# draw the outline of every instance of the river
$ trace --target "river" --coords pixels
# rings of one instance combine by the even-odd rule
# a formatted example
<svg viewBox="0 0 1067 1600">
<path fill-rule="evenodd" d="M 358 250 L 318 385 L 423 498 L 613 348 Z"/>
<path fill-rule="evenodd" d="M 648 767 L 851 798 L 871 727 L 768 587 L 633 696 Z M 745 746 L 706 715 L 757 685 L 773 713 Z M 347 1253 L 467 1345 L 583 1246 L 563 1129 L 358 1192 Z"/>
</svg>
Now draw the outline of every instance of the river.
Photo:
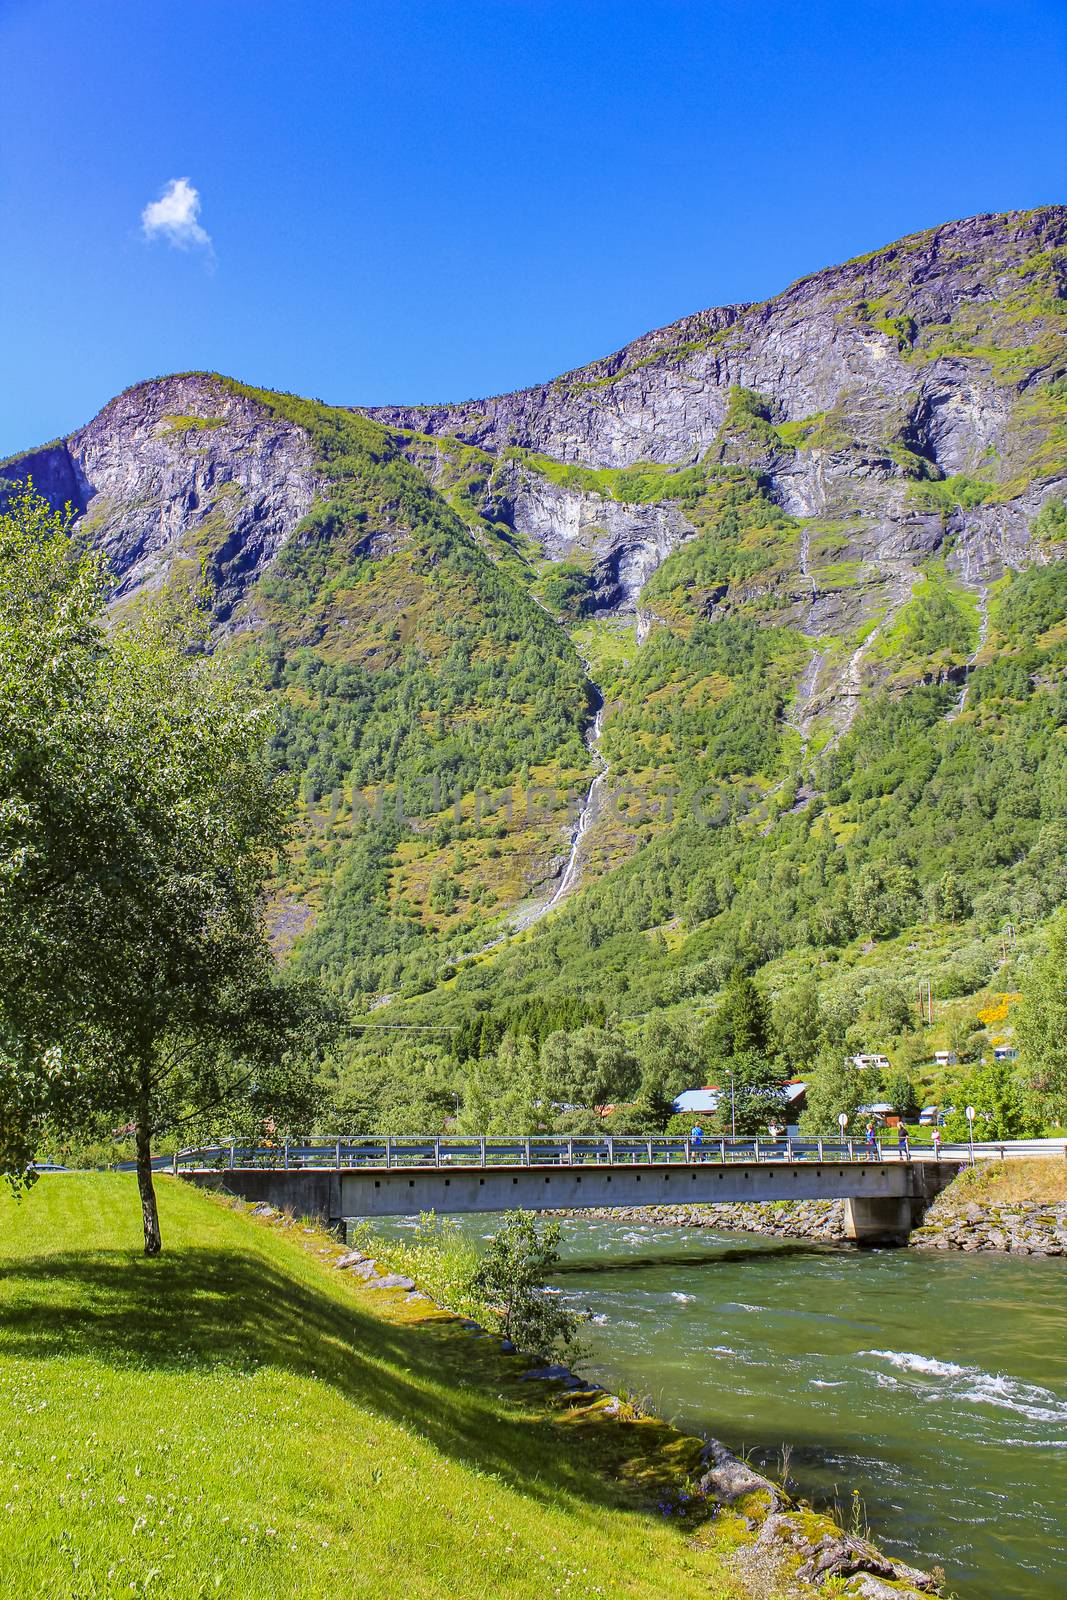
<svg viewBox="0 0 1067 1600">
<path fill-rule="evenodd" d="M 593 1356 L 583 1371 L 608 1387 L 649 1399 L 658 1413 L 688 1431 L 713 1434 L 779 1476 L 784 1447 L 794 1493 L 847 1506 L 858 1489 L 872 1534 L 885 1549 L 923 1567 L 942 1566 L 959 1600 L 1058 1600 L 1067 1593 L 1067 1260 L 796 1245 L 756 1236 L 573 1218 L 564 1221 L 563 1263 L 553 1288 L 593 1314 L 585 1336 Z M 462 1218 L 464 1227 L 488 1235 L 496 1218 Z"/>
</svg>

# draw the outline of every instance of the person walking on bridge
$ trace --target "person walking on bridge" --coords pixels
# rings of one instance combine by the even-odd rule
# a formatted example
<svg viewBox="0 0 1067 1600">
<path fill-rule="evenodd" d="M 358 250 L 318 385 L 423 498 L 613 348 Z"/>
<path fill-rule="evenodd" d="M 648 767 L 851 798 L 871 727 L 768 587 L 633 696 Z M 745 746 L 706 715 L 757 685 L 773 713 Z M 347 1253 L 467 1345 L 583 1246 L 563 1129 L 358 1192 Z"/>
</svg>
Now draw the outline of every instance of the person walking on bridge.
<svg viewBox="0 0 1067 1600">
<path fill-rule="evenodd" d="M 908 1130 L 905 1122 L 902 1117 L 898 1124 L 898 1159 L 902 1161 L 910 1160 L 910 1150 Z"/>
<path fill-rule="evenodd" d="M 865 1137 L 866 1156 L 868 1161 L 873 1161 L 878 1159 L 878 1154 L 876 1141 L 875 1128 L 873 1121 L 869 1121 L 866 1126 Z"/>
<path fill-rule="evenodd" d="M 699 1125 L 696 1125 L 691 1128 L 690 1139 L 691 1152 L 694 1160 L 698 1160 L 702 1159 L 703 1128 Z"/>
</svg>

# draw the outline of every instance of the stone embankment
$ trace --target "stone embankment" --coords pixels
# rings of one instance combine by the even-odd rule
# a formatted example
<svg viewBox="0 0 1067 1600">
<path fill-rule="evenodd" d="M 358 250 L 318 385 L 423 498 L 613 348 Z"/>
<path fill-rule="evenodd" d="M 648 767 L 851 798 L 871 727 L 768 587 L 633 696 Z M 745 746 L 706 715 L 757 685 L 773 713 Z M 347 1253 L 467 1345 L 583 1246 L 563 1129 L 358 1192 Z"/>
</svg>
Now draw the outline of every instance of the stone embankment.
<svg viewBox="0 0 1067 1600">
<path fill-rule="evenodd" d="M 986 1201 L 980 1204 L 957 1195 L 950 1188 L 929 1210 L 921 1227 L 912 1233 L 909 1243 L 912 1248 L 974 1252 L 995 1251 L 1037 1256 L 1067 1256 L 1067 1202 L 1011 1201 L 1002 1203 Z"/>
<path fill-rule="evenodd" d="M 659 1206 L 588 1210 L 572 1214 L 612 1221 L 765 1234 L 785 1238 L 797 1238 L 826 1242 L 844 1240 L 844 1201 L 812 1200 L 797 1202 L 728 1203 L 703 1206 Z"/>
</svg>

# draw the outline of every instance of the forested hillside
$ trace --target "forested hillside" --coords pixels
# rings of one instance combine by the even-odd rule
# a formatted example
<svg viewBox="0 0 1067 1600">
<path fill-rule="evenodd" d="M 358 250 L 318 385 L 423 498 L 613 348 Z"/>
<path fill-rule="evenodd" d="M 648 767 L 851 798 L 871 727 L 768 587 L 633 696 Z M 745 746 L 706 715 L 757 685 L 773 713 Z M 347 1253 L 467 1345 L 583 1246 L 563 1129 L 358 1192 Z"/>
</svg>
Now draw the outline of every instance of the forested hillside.
<svg viewBox="0 0 1067 1600">
<path fill-rule="evenodd" d="M 158 379 L 126 392 L 76 435 L 5 463 L 1 475 L 73 505 L 84 533 L 110 555 L 119 607 L 166 582 L 208 582 L 218 649 L 256 655 L 285 708 L 275 756 L 293 781 L 298 819 L 291 850 L 278 863 L 272 914 L 280 954 L 329 976 L 375 1031 L 356 1036 L 337 1060 L 333 1097 L 351 1121 L 438 1124 L 466 1096 L 466 1116 L 526 1118 L 544 1101 L 638 1100 L 649 1116 L 683 1083 L 708 1079 L 731 1053 L 803 1073 L 863 1047 L 889 1051 L 923 1092 L 934 1093 L 933 1048 L 953 1049 L 963 1072 L 1015 1033 L 1015 998 L 1034 980 L 1050 917 L 1067 897 L 1067 500 L 1067 211 L 1057 207 L 948 224 L 800 282 L 768 302 L 702 312 L 547 385 L 482 402 L 363 411 L 273 394 L 205 373 Z M 382 1023 L 439 1030 L 393 1040 Z M 920 1023 L 920 984 L 935 998 Z"/>
</svg>

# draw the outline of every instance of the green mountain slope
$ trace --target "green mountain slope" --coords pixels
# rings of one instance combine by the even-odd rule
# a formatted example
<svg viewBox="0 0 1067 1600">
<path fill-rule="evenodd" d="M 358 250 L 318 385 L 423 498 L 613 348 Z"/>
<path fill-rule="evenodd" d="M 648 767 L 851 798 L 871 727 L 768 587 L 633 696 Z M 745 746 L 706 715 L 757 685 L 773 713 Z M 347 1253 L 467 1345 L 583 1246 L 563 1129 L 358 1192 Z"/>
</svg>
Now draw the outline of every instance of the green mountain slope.
<svg viewBox="0 0 1067 1600">
<path fill-rule="evenodd" d="M 532 831 L 540 841 L 552 819 L 502 828 L 494 797 L 529 773 L 556 784 L 588 763 L 581 735 L 590 699 L 583 669 L 569 640 L 536 603 L 474 544 L 457 515 L 409 463 L 382 427 L 343 411 L 258 391 L 243 392 L 307 431 L 324 489 L 246 602 L 287 709 L 278 744 L 278 759 L 300 780 L 306 825 L 290 892 L 315 917 L 301 947 L 302 960 L 325 967 L 353 994 L 402 981 L 406 963 L 436 934 L 443 943 L 480 924 L 501 898 L 518 899 Z M 472 815 L 477 794 L 484 794 L 482 821 Z M 449 848 L 461 834 L 468 847 Z"/>
<path fill-rule="evenodd" d="M 929 979 L 947 1003 L 940 1032 L 961 1031 L 990 993 L 1008 992 L 1064 892 L 1064 650 L 1067 643 L 1067 210 L 1055 207 L 947 224 L 805 280 L 763 304 L 704 311 L 548 385 L 482 402 L 362 412 L 260 391 L 212 375 L 190 374 L 137 385 L 71 438 L 5 464 L 3 477 L 32 477 L 55 503 L 68 499 L 115 564 L 118 605 L 203 565 L 215 594 L 219 648 L 260 652 L 285 709 L 276 755 L 298 789 L 298 835 L 279 871 L 274 911 L 280 950 L 329 973 L 369 1016 L 496 1035 L 537 1013 L 539 1034 L 614 1015 L 635 1028 L 711 1014 L 731 973 L 741 966 L 784 1004 L 810 977 L 828 998 L 852 994 L 854 1035 L 897 1040 L 909 1031 L 898 1001 Z M 890 1026 L 862 998 L 887 983 L 899 990 Z"/>
</svg>

